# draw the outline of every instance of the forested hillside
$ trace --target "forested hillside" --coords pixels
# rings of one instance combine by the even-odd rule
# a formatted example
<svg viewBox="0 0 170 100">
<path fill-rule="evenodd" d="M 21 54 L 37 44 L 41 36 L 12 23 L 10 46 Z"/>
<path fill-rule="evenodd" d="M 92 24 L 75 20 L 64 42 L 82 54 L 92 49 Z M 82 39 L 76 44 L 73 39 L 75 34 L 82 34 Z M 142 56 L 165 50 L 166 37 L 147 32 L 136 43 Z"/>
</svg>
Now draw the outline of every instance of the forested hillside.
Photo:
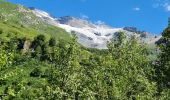
<svg viewBox="0 0 170 100">
<path fill-rule="evenodd" d="M 108 49 L 101 50 L 86 48 L 77 43 L 77 39 L 76 36 L 71 36 L 62 29 L 44 23 L 37 19 L 29 10 L 23 13 L 23 7 L 5 2 L 1 1 L 0 4 L 0 73 L 0 99 L 5 100 L 78 100 L 170 100 L 170 40 L 170 21 L 167 28 L 163 31 L 161 39 L 157 43 L 157 49 L 152 49 L 146 44 L 138 42 L 138 40 L 135 36 L 131 36 L 128 40 L 124 32 L 119 32 L 113 40 L 107 44 Z M 21 16 L 28 17 L 29 21 Z M 152 56 L 156 57 L 151 60 Z"/>
</svg>

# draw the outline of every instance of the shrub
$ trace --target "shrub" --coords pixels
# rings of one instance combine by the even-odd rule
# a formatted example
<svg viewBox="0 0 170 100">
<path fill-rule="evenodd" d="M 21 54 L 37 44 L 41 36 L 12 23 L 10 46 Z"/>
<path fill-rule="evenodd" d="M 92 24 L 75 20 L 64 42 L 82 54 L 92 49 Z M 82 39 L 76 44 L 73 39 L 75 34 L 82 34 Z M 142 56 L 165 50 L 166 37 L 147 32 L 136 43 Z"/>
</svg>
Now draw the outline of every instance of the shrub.
<svg viewBox="0 0 170 100">
<path fill-rule="evenodd" d="M 49 46 L 52 47 L 54 47 L 56 44 L 56 39 L 54 38 L 50 38 L 49 42 Z"/>
<path fill-rule="evenodd" d="M 2 28 L 1 30 L 0 28 L 0 34 L 4 33 L 3 32 Z"/>
<path fill-rule="evenodd" d="M 6 81 L 1 79 L 0 80 L 0 86 L 5 85 L 6 85 Z"/>
<path fill-rule="evenodd" d="M 30 74 L 31 77 L 40 77 L 42 72 L 40 68 L 37 68 L 33 69 L 33 70 Z"/>
</svg>

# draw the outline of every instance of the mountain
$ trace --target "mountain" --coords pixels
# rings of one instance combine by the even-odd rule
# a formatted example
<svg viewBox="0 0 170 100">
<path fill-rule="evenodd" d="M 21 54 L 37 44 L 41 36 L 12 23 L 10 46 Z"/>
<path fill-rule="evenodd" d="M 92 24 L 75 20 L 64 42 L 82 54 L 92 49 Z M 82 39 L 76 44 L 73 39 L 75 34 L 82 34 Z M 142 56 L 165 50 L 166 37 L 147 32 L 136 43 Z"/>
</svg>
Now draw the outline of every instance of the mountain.
<svg viewBox="0 0 170 100">
<path fill-rule="evenodd" d="M 12 37 L 27 37 L 28 39 L 32 39 L 39 34 L 42 34 L 46 36 L 48 40 L 51 37 L 53 37 L 57 39 L 57 40 L 62 39 L 63 39 L 66 41 L 70 40 L 70 35 L 63 29 L 49 24 L 40 18 L 32 12 L 33 11 L 21 5 L 18 5 L 12 4 L 8 2 L 2 1 L 0 0 L 0 31 L 2 31 L 0 35 L 0 38 L 4 40 L 8 40 Z"/>
<path fill-rule="evenodd" d="M 107 48 L 106 45 L 108 41 L 110 41 L 119 31 L 125 32 L 126 36 L 129 37 L 132 35 L 136 35 L 142 42 L 145 42 L 150 44 L 155 43 L 155 41 L 159 40 L 160 37 L 158 35 L 158 37 L 151 34 L 149 32 L 141 31 L 134 27 L 130 27 L 114 28 L 105 24 L 101 23 L 93 23 L 87 20 L 82 19 L 70 16 L 58 17 L 52 17 L 51 15 L 44 11 L 37 9 L 33 8 L 35 9 L 31 9 L 34 14 L 46 22 L 52 25 L 65 29 L 68 33 L 72 34 L 76 34 L 76 35 L 78 38 L 78 42 L 84 46 L 86 47 L 93 48 L 103 49 Z"/>
<path fill-rule="evenodd" d="M 166 53 L 168 53 L 169 42 L 168 41 L 169 37 L 164 39 L 166 43 L 163 49 L 151 48 L 152 45 L 136 44 L 137 41 L 127 40 L 126 44 L 118 40 L 116 41 L 118 45 L 110 46 L 110 49 L 102 49 L 107 47 L 105 41 L 109 41 L 114 36 L 118 35 L 119 31 L 124 31 L 128 38 L 133 34 L 139 37 L 139 41 L 143 41 L 149 44 L 153 44 L 158 38 L 151 35 L 148 32 L 140 31 L 136 28 L 132 27 L 116 28 L 111 27 L 103 23 L 93 23 L 87 20 L 82 19 L 70 16 L 60 17 L 54 17 L 46 12 L 33 8 L 28 9 L 20 5 L 16 5 L 0 0 L 0 100 L 99 100 L 132 100 L 160 100 L 167 100 L 170 96 L 170 89 L 168 89 L 169 73 L 167 73 L 170 69 L 167 68 L 169 61 L 164 58 L 170 58 Z M 75 38 L 71 38 L 71 34 L 76 34 L 78 37 L 78 42 L 87 47 L 93 47 L 91 48 L 87 48 L 83 47 L 77 43 Z M 170 25 L 164 32 L 164 37 L 168 36 Z M 119 43 L 122 46 L 118 46 Z M 166 54 L 167 57 L 163 56 Z M 158 59 L 158 54 L 160 55 Z"/>
<path fill-rule="evenodd" d="M 2 2 L 4 3 L 0 3 L 0 27 L 1 25 L 0 30 L 3 30 L 4 34 L 0 34 L 0 36 L 8 39 L 9 32 L 11 36 L 12 35 L 17 34 L 17 37 L 28 37 L 32 38 L 38 34 L 44 34 L 47 38 L 54 37 L 58 40 L 60 39 L 64 39 L 65 41 L 69 41 L 70 39 L 71 34 L 75 34 L 78 38 L 78 42 L 84 46 L 90 48 L 106 49 L 107 47 L 107 42 L 109 41 L 116 36 L 117 33 L 121 31 L 125 33 L 128 38 L 132 35 L 136 35 L 139 39 L 140 41 L 145 42 L 151 44 L 155 43 L 155 41 L 159 40 L 160 36 L 157 37 L 153 35 L 148 32 L 143 31 L 139 31 L 137 28 L 131 27 L 114 28 L 108 25 L 101 23 L 93 23 L 87 20 L 70 16 L 56 17 L 55 17 L 44 11 L 37 9 L 33 7 L 27 8 L 21 5 L 16 5 L 6 2 Z"/>
</svg>

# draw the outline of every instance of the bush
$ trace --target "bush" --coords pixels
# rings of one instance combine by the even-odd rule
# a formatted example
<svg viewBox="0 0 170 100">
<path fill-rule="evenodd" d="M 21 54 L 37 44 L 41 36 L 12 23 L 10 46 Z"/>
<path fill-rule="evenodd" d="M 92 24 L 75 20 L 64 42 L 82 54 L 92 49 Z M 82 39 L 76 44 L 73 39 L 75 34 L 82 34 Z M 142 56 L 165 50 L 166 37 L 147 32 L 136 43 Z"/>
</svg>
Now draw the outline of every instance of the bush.
<svg viewBox="0 0 170 100">
<path fill-rule="evenodd" d="M 40 77 L 42 72 L 40 68 L 35 68 L 30 74 L 31 77 Z"/>
<path fill-rule="evenodd" d="M 41 78 L 46 78 L 50 76 L 51 71 L 48 69 L 46 69 L 44 73 L 43 74 L 42 76 L 41 74 Z"/>
<path fill-rule="evenodd" d="M 1 30 L 0 28 L 0 34 L 4 33 L 3 32 L 2 28 Z"/>
<path fill-rule="evenodd" d="M 54 38 L 50 38 L 49 42 L 49 46 L 52 47 L 54 47 L 56 44 L 56 39 Z"/>
<path fill-rule="evenodd" d="M 6 85 L 6 81 L 1 79 L 0 80 L 0 86 L 5 85 Z"/>
<path fill-rule="evenodd" d="M 31 45 L 31 48 L 35 49 L 37 46 L 43 46 L 41 45 L 45 44 L 45 39 L 46 39 L 44 35 L 39 35 L 35 38 L 34 39 L 34 40 Z"/>
</svg>

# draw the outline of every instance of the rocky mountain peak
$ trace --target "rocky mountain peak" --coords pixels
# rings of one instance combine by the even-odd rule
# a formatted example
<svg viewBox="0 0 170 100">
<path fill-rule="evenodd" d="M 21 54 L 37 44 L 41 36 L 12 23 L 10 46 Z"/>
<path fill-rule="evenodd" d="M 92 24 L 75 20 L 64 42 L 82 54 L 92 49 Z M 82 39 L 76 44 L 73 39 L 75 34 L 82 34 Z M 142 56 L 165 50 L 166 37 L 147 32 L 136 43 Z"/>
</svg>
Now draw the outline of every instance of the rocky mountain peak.
<svg viewBox="0 0 170 100">
<path fill-rule="evenodd" d="M 72 34 L 74 33 L 78 38 L 78 42 L 84 46 L 86 47 L 93 48 L 104 49 L 108 47 L 106 45 L 108 41 L 110 41 L 113 37 L 114 39 L 115 34 L 116 34 L 121 31 L 125 33 L 127 37 L 134 35 L 138 37 L 142 39 L 139 39 L 148 43 L 150 43 L 149 41 L 153 40 L 152 38 L 156 39 L 155 38 L 155 37 L 151 35 L 148 37 L 149 32 L 141 31 L 134 27 L 114 28 L 104 23 L 100 22 L 94 23 L 90 21 L 83 19 L 70 16 L 58 17 L 57 18 L 55 17 L 49 16 L 51 15 L 46 12 L 45 12 L 41 10 L 35 9 L 31 11 L 33 11 L 35 15 L 39 17 L 47 23 L 48 23 L 55 26 L 65 29 L 68 33 Z"/>
</svg>

